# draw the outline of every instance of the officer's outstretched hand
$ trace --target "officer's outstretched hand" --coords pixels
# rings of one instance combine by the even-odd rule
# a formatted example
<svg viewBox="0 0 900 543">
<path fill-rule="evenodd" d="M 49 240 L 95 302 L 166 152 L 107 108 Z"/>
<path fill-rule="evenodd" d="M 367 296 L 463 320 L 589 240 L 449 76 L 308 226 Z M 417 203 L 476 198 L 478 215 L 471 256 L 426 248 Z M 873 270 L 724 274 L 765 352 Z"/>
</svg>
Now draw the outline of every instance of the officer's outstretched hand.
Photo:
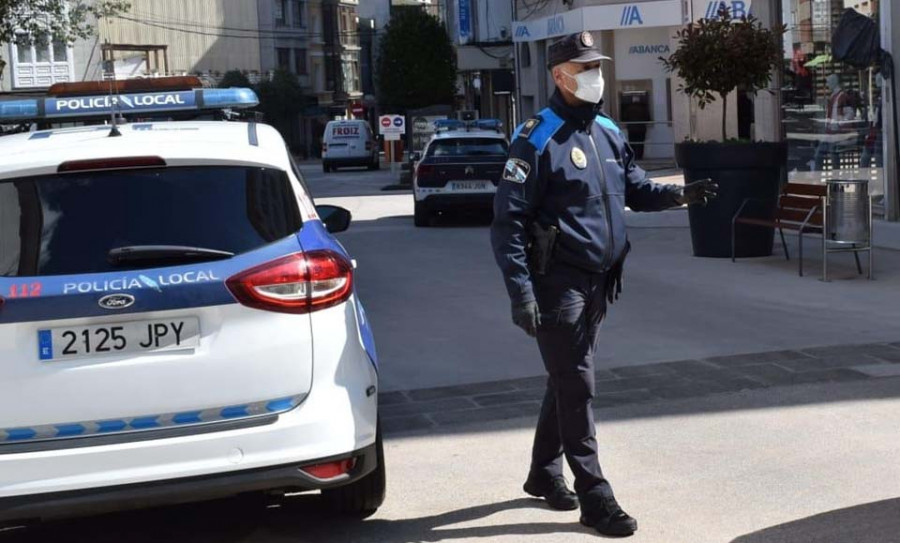
<svg viewBox="0 0 900 543">
<path fill-rule="evenodd" d="M 679 199 L 679 204 L 701 204 L 705 206 L 709 200 L 716 198 L 718 195 L 718 185 L 709 178 L 686 184 L 681 191 L 682 193 Z"/>
<path fill-rule="evenodd" d="M 540 316 L 538 306 L 536 302 L 532 301 L 519 304 L 513 304 L 512 309 L 512 317 L 513 323 L 524 330 L 530 337 L 536 337 L 537 328 L 540 324 Z"/>
</svg>

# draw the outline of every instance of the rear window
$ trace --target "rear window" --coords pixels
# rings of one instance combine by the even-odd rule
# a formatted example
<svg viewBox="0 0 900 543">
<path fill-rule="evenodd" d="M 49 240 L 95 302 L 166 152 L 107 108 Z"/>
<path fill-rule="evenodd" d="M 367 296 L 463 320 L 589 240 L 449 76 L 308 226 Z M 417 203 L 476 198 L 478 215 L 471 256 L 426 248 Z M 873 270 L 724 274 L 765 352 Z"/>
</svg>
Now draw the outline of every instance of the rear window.
<svg viewBox="0 0 900 543">
<path fill-rule="evenodd" d="M 504 140 L 493 138 L 450 138 L 433 141 L 429 149 L 427 156 L 436 157 L 459 156 L 472 156 L 503 155 L 507 155 L 507 145 Z"/>
<path fill-rule="evenodd" d="M 155 169 L 81 173 L 0 181 L 0 276 L 60 275 L 116 271 L 122 269 L 109 263 L 106 255 L 114 248 L 139 245 L 173 245 L 208 248 L 240 254 L 284 238 L 299 230 L 302 224 L 296 198 L 286 173 L 278 170 L 246 167 L 176 167 Z"/>
</svg>

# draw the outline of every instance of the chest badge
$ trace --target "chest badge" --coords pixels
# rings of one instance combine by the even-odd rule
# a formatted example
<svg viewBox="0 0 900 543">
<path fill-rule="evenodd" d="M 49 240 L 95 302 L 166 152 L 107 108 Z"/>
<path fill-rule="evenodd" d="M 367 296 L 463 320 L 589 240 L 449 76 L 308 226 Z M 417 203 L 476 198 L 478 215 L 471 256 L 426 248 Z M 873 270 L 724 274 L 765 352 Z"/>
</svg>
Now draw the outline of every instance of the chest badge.
<svg viewBox="0 0 900 543">
<path fill-rule="evenodd" d="M 574 147 L 571 152 L 570 155 L 573 164 L 579 169 L 585 169 L 587 166 L 587 159 L 585 154 L 579 147 Z"/>
</svg>

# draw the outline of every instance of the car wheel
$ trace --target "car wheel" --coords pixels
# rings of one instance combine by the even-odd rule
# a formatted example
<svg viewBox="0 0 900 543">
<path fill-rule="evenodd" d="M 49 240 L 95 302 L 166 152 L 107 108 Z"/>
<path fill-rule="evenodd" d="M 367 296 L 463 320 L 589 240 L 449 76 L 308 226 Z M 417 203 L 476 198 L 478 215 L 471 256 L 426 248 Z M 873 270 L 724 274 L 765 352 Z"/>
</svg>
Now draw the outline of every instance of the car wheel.
<svg viewBox="0 0 900 543">
<path fill-rule="evenodd" d="M 371 170 L 379 170 L 380 168 L 380 163 L 378 159 L 376 159 L 369 165 L 368 169 Z"/>
<path fill-rule="evenodd" d="M 322 491 L 322 495 L 331 509 L 339 514 L 363 518 L 370 516 L 381 506 L 384 500 L 386 491 L 386 473 L 381 426 L 379 422 L 376 434 L 376 443 L 377 465 L 375 470 L 360 480 L 345 486 Z"/>
<path fill-rule="evenodd" d="M 329 173 L 331 170 L 331 166 L 327 163 L 323 162 L 323 172 L 325 173 Z"/>
<path fill-rule="evenodd" d="M 430 226 L 430 221 L 431 217 L 430 213 L 425 205 L 417 201 L 416 201 L 414 205 L 414 223 L 416 227 L 426 227 Z"/>
</svg>

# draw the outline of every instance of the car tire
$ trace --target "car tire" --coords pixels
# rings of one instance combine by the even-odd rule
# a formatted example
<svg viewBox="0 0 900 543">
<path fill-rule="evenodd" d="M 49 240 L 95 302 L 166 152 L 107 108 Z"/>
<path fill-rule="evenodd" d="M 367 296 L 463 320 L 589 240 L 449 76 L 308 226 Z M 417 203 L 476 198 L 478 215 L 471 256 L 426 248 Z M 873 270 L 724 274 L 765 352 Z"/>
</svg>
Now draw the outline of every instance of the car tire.
<svg viewBox="0 0 900 543">
<path fill-rule="evenodd" d="M 417 227 L 426 227 L 430 226 L 431 219 L 431 215 L 429 211 L 425 205 L 417 201 L 416 201 L 414 205 L 414 225 Z"/>
<path fill-rule="evenodd" d="M 330 172 L 332 168 L 328 163 L 324 162 L 323 163 L 323 171 L 324 173 L 328 173 Z"/>
<path fill-rule="evenodd" d="M 338 514 L 360 518 L 365 518 L 372 515 L 382 504 L 385 498 L 386 488 L 386 473 L 381 425 L 379 421 L 376 433 L 376 444 L 377 466 L 375 470 L 361 479 L 351 484 L 333 489 L 321 491 L 323 496 L 330 509 Z"/>
<path fill-rule="evenodd" d="M 380 163 L 378 159 L 376 159 L 369 165 L 368 169 L 372 171 L 375 170 L 379 170 L 380 168 Z"/>
</svg>

